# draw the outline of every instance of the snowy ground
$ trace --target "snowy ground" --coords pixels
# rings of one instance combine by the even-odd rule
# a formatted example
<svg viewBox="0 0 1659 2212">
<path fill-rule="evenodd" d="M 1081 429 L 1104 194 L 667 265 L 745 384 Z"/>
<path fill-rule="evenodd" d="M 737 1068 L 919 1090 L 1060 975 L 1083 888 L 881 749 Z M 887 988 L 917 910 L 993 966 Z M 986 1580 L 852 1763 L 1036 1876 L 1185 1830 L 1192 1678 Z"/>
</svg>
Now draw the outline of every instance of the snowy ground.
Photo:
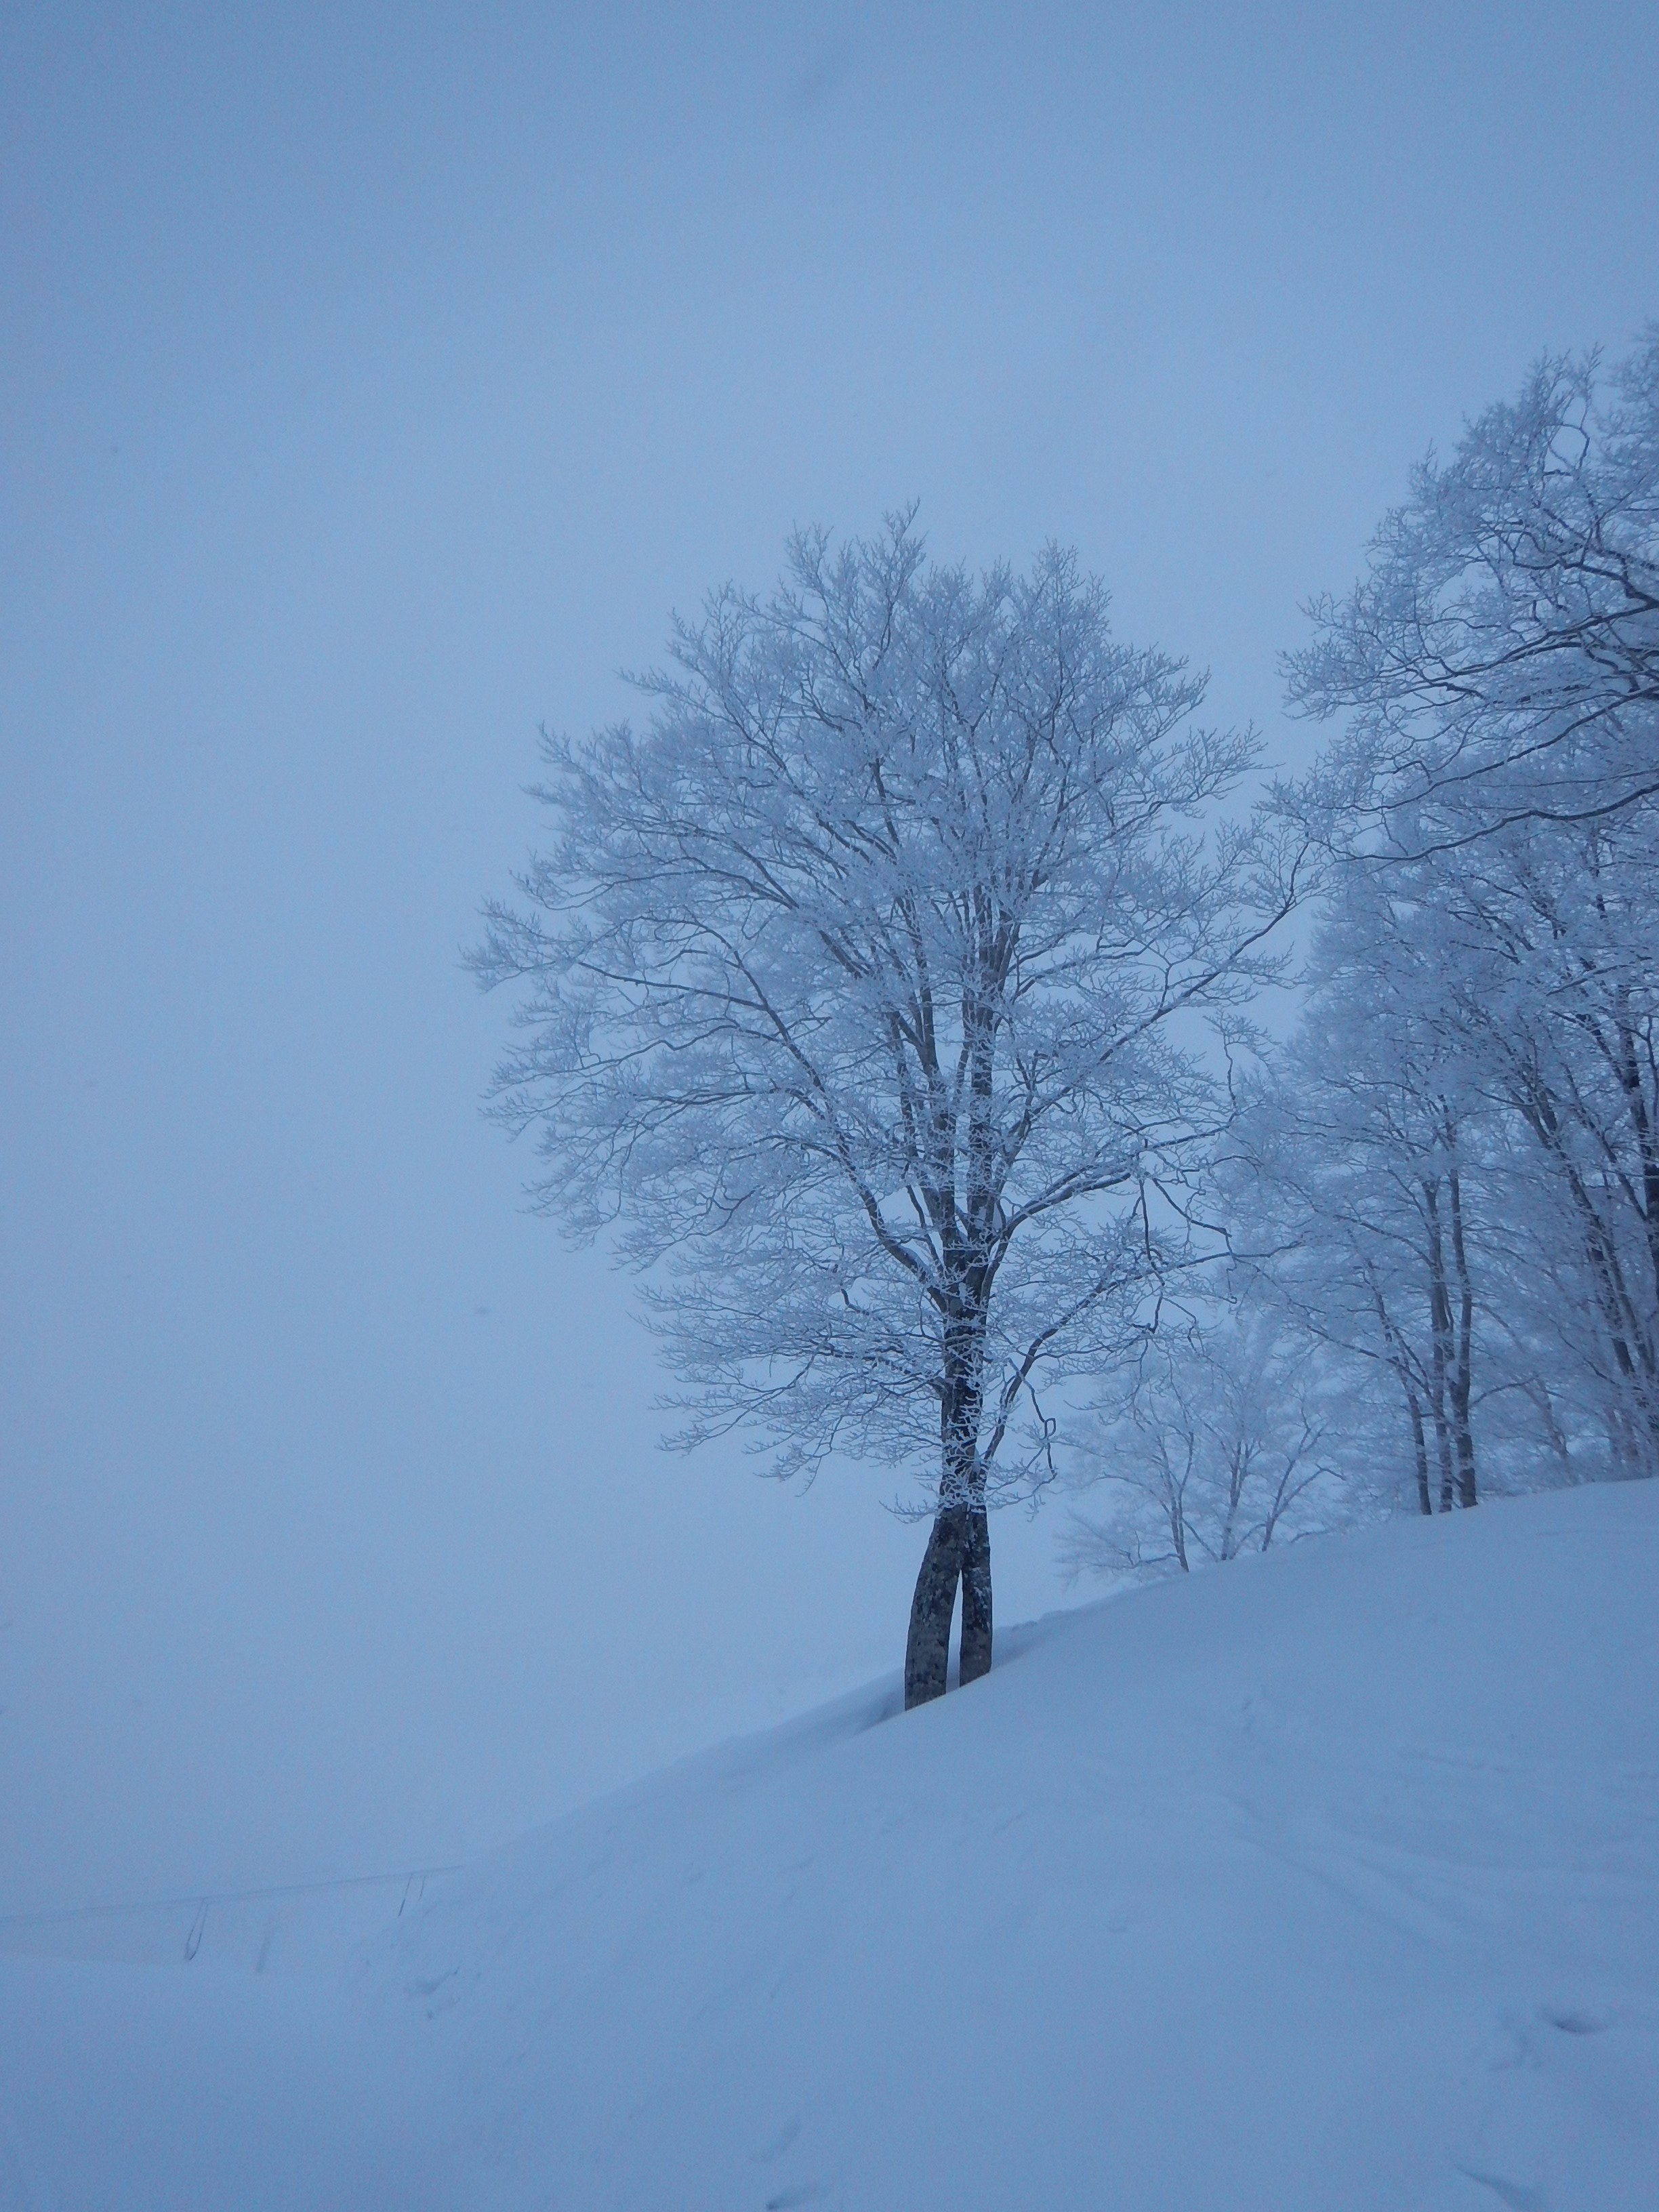
<svg viewBox="0 0 1659 2212">
<path fill-rule="evenodd" d="M 989 1680 L 907 1718 L 885 1684 L 774 1733 L 705 1755 L 535 1835 L 428 1893 L 333 1982 L 179 1966 L 0 1960 L 0 2206 L 429 2205 L 679 2208 L 1102 2206 L 1370 2212 L 1652 2212 L 1659 2159 L 1659 1485 L 1579 1491 L 1304 1547 L 1005 1634 Z"/>
</svg>

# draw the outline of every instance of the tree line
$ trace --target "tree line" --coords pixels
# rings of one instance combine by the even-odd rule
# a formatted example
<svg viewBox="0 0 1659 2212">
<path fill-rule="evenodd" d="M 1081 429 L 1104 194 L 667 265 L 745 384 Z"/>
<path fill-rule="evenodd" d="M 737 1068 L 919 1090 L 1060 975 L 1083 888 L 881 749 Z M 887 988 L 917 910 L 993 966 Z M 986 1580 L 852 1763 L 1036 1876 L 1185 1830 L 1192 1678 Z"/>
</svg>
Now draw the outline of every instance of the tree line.
<svg viewBox="0 0 1659 2212">
<path fill-rule="evenodd" d="M 1075 1519 L 1067 1547 L 1079 1566 L 1182 1566 L 1403 1498 L 1425 1513 L 1473 1505 L 1482 1493 L 1659 1470 L 1659 1060 L 1655 1058 L 1656 798 L 1659 794 L 1659 344 L 1652 338 L 1611 379 L 1596 359 L 1541 362 L 1516 398 L 1481 415 L 1446 465 L 1426 459 L 1373 540 L 1367 574 L 1348 596 L 1312 606 L 1313 641 L 1285 659 L 1291 707 L 1337 728 L 1309 776 L 1274 794 L 1319 853 L 1316 913 L 1296 1033 L 1235 1070 L 1229 1142 L 1213 1186 L 1229 1252 L 1182 1328 L 1128 1363 L 1081 1448 L 1082 1472 L 1103 1482 L 1109 1510 Z"/>
<path fill-rule="evenodd" d="M 550 841 L 487 915 L 475 973 L 514 990 L 516 1041 L 497 1072 L 491 1110 L 540 1147 L 536 1203 L 633 1267 L 678 1390 L 684 1443 L 742 1429 L 773 1473 L 809 1479 L 834 1455 L 869 1455 L 915 1474 L 931 1520 L 906 1644 L 907 1704 L 941 1693 L 958 1587 L 964 1681 L 991 1664 L 990 1508 L 1059 1479 L 1103 1486 L 1066 1540 L 1076 1564 L 1147 1572 L 1230 1558 L 1372 1507 L 1473 1505 L 1486 1489 L 1654 1472 L 1659 1462 L 1659 1147 L 1652 884 L 1659 835 L 1659 334 L 1612 375 L 1595 356 L 1549 361 L 1470 427 L 1449 462 L 1424 461 L 1350 595 L 1311 607 L 1311 640 L 1285 663 L 1290 708 L 1333 728 L 1310 774 L 1263 784 L 1256 738 L 1204 722 L 1204 681 L 1179 659 L 1115 638 L 1104 586 L 1054 547 L 1024 575 L 932 562 L 908 511 L 868 542 L 800 533 L 770 594 L 722 590 L 672 633 L 668 666 L 639 680 L 649 720 L 544 744 Z M 1289 981 L 1301 994 L 1292 1036 L 1263 1035 L 1259 994 Z"/>
</svg>

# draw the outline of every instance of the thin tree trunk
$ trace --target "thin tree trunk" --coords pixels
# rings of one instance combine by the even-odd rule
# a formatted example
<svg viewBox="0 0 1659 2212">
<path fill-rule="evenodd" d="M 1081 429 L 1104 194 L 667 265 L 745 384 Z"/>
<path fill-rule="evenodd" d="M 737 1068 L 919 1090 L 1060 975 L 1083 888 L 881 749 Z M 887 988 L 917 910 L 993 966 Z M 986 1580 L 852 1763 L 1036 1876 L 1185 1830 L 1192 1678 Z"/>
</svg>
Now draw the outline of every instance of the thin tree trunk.
<svg viewBox="0 0 1659 2212">
<path fill-rule="evenodd" d="M 1451 1424 L 1448 1413 L 1448 1380 L 1455 1379 L 1449 1304 L 1447 1291 L 1438 1206 L 1438 1181 L 1425 1179 L 1422 1184 L 1430 1286 L 1431 1359 L 1431 1408 L 1434 1425 L 1440 1481 L 1439 1510 L 1451 1511 L 1455 1496 Z"/>
<path fill-rule="evenodd" d="M 1380 1290 L 1373 1279 L 1370 1285 L 1373 1300 L 1386 1344 L 1389 1348 L 1389 1364 L 1400 1382 L 1407 1404 L 1412 1432 L 1419 1509 L 1423 1515 L 1431 1516 L 1434 1510 L 1431 1490 L 1427 1448 L 1420 1402 L 1412 1376 L 1410 1363 L 1404 1342 L 1389 1316 Z"/>
<path fill-rule="evenodd" d="M 1618 1076 L 1626 1094 L 1641 1166 L 1641 1197 L 1637 1206 L 1646 1237 L 1652 1291 L 1659 1299 L 1659 1141 L 1649 1109 L 1638 1055 L 1636 1030 L 1626 1012 L 1628 994 L 1621 993 L 1622 1006 L 1619 1020 Z M 1651 1042 L 1648 1048 L 1651 1066 Z"/>
<path fill-rule="evenodd" d="M 1438 1510 L 1443 1512 L 1452 1510 L 1455 1499 L 1455 1479 L 1451 1431 L 1446 1407 L 1443 1343 L 1437 1336 L 1434 1340 L 1431 1378 L 1430 1409 L 1434 1431 L 1439 1486 Z"/>
<path fill-rule="evenodd" d="M 1458 1474 L 1458 1503 L 1466 1509 L 1477 1504 L 1475 1460 L 1471 1420 L 1473 1290 L 1463 1231 L 1460 1177 L 1453 1171 L 1448 1177 L 1452 1236 L 1452 1251 L 1459 1291 L 1456 1366 L 1451 1395 Z"/>
<path fill-rule="evenodd" d="M 1416 1394 L 1408 1382 L 1403 1382 L 1412 1431 L 1419 1510 L 1423 1515 L 1431 1516 L 1435 1509 L 1431 1490 L 1426 1440 L 1419 1403 Z"/>
</svg>

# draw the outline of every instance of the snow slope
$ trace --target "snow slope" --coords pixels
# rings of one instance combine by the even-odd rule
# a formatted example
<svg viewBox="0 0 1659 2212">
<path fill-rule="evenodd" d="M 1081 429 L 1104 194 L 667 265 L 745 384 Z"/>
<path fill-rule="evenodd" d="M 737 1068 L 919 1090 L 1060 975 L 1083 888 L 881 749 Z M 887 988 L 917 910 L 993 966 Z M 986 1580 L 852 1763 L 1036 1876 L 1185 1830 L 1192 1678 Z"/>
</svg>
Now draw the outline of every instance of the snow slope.
<svg viewBox="0 0 1659 2212">
<path fill-rule="evenodd" d="M 1002 1637 L 991 1678 L 906 1717 L 889 1685 L 674 1769 L 498 1853 L 374 1942 L 342 1985 L 256 1983 L 191 1981 L 196 1968 L 107 1969 L 0 1961 L 0 2206 L 264 2203 L 583 2208 L 1152 2208 L 1350 2212 L 1650 2212 L 1659 2200 L 1659 1485 L 1559 1493 L 1320 1543 L 1129 1595 Z M 167 2185 L 169 2154 L 133 2083 L 146 2065 L 154 2097 L 217 2118 L 216 2148 Z M 217 2086 L 186 2095 L 177 2068 L 195 2063 Z M 308 2179 L 271 2179 L 303 2144 Z"/>
<path fill-rule="evenodd" d="M 372 2035 L 338 1978 L 311 1980 L 226 1971 L 199 1960 L 188 1966 L 54 1961 L 26 1956 L 0 1958 L 0 2212 L 442 2212 L 454 2196 L 434 2172 L 407 2109 L 420 2058 L 384 2021 Z"/>
<path fill-rule="evenodd" d="M 490 2207 L 989 2207 L 1579 2208 L 1597 2212 L 1659 2203 L 1659 1486 L 1546 1496 L 1320 1544 L 1125 1597 L 1009 1638 L 989 1680 L 908 1717 L 884 1689 L 672 1771 L 499 1855 L 382 1948 L 371 1969 L 387 2006 L 426 2015 L 439 2130 L 463 2203 Z"/>
</svg>

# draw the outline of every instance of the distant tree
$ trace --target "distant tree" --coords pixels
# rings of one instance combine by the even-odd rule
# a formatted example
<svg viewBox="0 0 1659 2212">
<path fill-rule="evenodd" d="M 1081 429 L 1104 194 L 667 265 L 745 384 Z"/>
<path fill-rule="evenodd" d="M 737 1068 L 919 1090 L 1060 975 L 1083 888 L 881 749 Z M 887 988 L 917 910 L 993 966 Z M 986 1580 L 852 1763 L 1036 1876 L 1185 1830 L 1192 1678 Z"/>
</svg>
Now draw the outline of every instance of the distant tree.
<svg viewBox="0 0 1659 2212">
<path fill-rule="evenodd" d="M 856 1449 L 927 1471 L 933 1521 L 912 1606 L 905 1674 L 907 1705 L 943 1692 L 956 1588 L 963 1583 L 962 1680 L 990 1666 L 992 1610 L 988 1504 L 1043 1475 L 1054 1428 L 1036 1391 L 1122 1355 L 1179 1241 L 1179 1206 L 1166 1203 L 1216 1106 L 1182 1024 L 1235 1002 L 1267 966 L 1262 939 L 1291 900 L 1295 868 L 1253 830 L 1209 818 L 1254 758 L 1252 740 L 1193 726 L 1205 686 L 1179 663 L 1113 641 L 1103 588 L 1054 550 L 1024 578 L 929 565 L 906 515 L 878 540 L 834 549 L 822 532 L 796 538 L 781 586 L 764 601 L 727 588 L 672 635 L 671 669 L 638 680 L 654 708 L 649 729 L 545 741 L 553 842 L 519 878 L 520 902 L 489 906 L 478 979 L 518 986 L 520 1042 L 499 1070 L 493 1110 L 510 1129 L 537 1131 L 544 1169 L 535 1197 L 579 1238 L 613 1228 L 623 1261 L 657 1273 L 647 1299 L 683 1394 L 686 1444 L 748 1424 L 777 1473 L 811 1475 L 831 1452 Z"/>
<path fill-rule="evenodd" d="M 1279 1300 L 1298 1313 L 1310 1336 L 1373 1361 L 1397 1384 L 1409 1426 L 1418 1502 L 1424 1513 L 1478 1501 L 1473 1411 L 1476 1305 L 1472 1247 L 1470 1122 L 1481 1106 L 1466 1035 L 1455 1005 L 1442 917 L 1412 892 L 1413 879 L 1356 868 L 1337 877 L 1311 947 L 1302 1021 L 1293 1038 L 1267 1056 L 1267 1076 L 1240 1123 L 1240 1149 L 1252 1152 L 1250 1191 L 1258 1220 L 1273 1222 L 1271 1273 Z"/>
<path fill-rule="evenodd" d="M 1115 1377 L 1073 1449 L 1073 1480 L 1107 1498 L 1104 1511 L 1074 1514 L 1059 1547 L 1072 1571 L 1149 1577 L 1229 1560 L 1333 1523 L 1348 1507 L 1334 1457 L 1344 1413 L 1318 1346 L 1285 1310 L 1259 1297 L 1247 1273 L 1190 1308 L 1185 1328 L 1167 1327 L 1138 1347 L 1131 1375 Z"/>
</svg>

